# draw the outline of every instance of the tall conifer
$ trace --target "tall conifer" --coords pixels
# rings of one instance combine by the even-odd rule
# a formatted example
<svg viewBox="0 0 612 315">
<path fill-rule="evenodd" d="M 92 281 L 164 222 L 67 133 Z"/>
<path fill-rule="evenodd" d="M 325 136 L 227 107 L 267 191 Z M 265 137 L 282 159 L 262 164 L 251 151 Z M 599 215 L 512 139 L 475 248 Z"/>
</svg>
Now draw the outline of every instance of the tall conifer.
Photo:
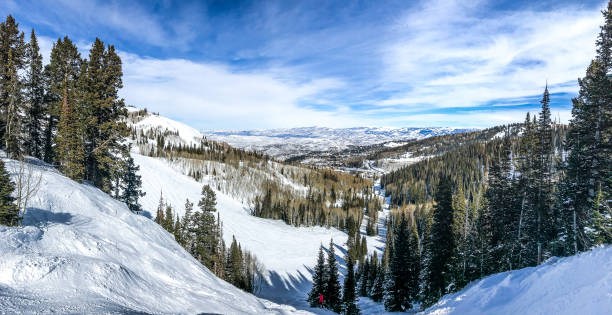
<svg viewBox="0 0 612 315">
<path fill-rule="evenodd" d="M 25 96 L 27 103 L 27 115 L 24 124 L 26 153 L 41 160 L 43 147 L 43 133 L 45 85 L 43 74 L 42 56 L 39 52 L 39 47 L 37 38 L 33 29 L 31 33 L 30 41 L 27 47 L 27 60 L 28 68 L 26 73 L 25 86 Z"/>
</svg>

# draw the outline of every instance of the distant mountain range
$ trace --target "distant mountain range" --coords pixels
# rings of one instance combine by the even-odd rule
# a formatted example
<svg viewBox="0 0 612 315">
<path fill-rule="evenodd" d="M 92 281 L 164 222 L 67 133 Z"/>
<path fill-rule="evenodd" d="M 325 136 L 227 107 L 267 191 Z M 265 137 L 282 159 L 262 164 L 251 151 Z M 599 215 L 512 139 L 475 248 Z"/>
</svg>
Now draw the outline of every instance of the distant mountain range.
<svg viewBox="0 0 612 315">
<path fill-rule="evenodd" d="M 399 145 L 395 141 L 402 142 L 435 136 L 472 131 L 475 129 L 440 127 L 417 128 L 413 127 L 395 128 L 375 127 L 330 128 L 326 127 L 302 127 L 300 128 L 256 130 L 203 130 L 202 133 L 209 139 L 226 142 L 232 146 L 262 152 L 280 159 L 284 159 L 317 151 L 339 151 L 358 146 L 365 146 L 383 143 L 389 146 Z"/>
</svg>

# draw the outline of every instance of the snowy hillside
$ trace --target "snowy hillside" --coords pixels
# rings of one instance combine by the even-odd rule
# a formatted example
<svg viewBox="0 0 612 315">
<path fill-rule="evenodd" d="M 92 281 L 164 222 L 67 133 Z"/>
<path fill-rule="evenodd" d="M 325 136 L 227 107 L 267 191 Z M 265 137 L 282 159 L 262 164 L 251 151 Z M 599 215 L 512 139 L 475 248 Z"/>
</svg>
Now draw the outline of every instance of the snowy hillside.
<svg viewBox="0 0 612 315">
<path fill-rule="evenodd" d="M 428 314 L 550 314 L 609 314 L 612 309 L 612 247 L 597 248 L 575 256 L 560 259 L 554 258 L 539 266 L 495 274 L 473 283 L 460 292 L 443 297 L 439 302 L 423 313 Z"/>
<path fill-rule="evenodd" d="M 286 175 L 281 175 L 278 163 L 270 161 L 258 168 L 247 165 L 240 165 L 236 172 L 244 175 L 230 179 L 230 175 L 236 166 L 208 161 L 204 164 L 210 163 L 219 171 L 215 177 L 211 174 L 204 175 L 199 182 L 186 174 L 186 169 L 197 161 L 178 158 L 172 159 L 144 156 L 134 148 L 131 155 L 140 169 L 139 173 L 142 177 L 142 189 L 147 193 L 141 200 L 144 209 L 154 216 L 161 194 L 164 199 L 181 216 L 185 213 L 184 205 L 187 198 L 196 203 L 201 198 L 202 185 L 209 184 L 215 189 L 217 197 L 217 209 L 223 224 L 223 237 L 228 245 L 234 235 L 242 247 L 255 254 L 266 270 L 265 278 L 266 282 L 257 295 L 277 303 L 288 304 L 304 309 L 311 310 L 304 299 L 311 287 L 311 269 L 316 261 L 316 254 L 321 243 L 327 248 L 332 237 L 337 246 L 336 251 L 341 262 L 346 246 L 347 234 L 334 228 L 312 227 L 295 227 L 278 220 L 259 218 L 250 214 L 248 199 L 243 197 L 248 192 L 239 192 L 230 188 L 231 194 L 224 187 L 233 185 L 237 182 L 244 184 L 248 173 L 276 181 L 282 181 L 283 185 L 291 187 L 298 193 L 306 188 L 296 183 L 290 182 Z M 155 120 L 149 120 L 150 114 L 135 125 L 139 126 L 142 121 L 148 121 L 150 130 L 164 130 L 173 128 L 179 131 L 174 138 L 184 142 L 192 137 L 190 132 L 184 137 L 180 130 L 189 130 L 188 126 L 157 115 Z M 384 246 L 384 237 L 366 237 L 370 252 L 376 250 L 380 255 Z M 297 167 L 283 165 L 286 170 L 293 169 Z M 240 186 L 242 190 L 249 190 L 253 187 Z M 224 188 L 219 192 L 218 187 Z"/>
<path fill-rule="evenodd" d="M 244 248 L 256 254 L 257 258 L 263 263 L 267 271 L 267 282 L 257 295 L 279 303 L 286 303 L 301 307 L 306 307 L 305 296 L 311 285 L 311 274 L 309 270 L 315 264 L 317 250 L 321 243 L 327 248 L 331 237 L 339 247 L 338 251 L 342 254 L 347 238 L 347 234 L 336 229 L 319 227 L 293 227 L 279 220 L 265 219 L 249 215 L 248 206 L 217 190 L 217 208 L 223 223 L 223 237 L 228 244 L 234 235 Z M 159 159 L 133 154 L 135 161 L 140 167 L 143 183 L 143 190 L 148 193 L 142 200 L 143 207 L 153 213 L 158 204 L 161 192 L 165 201 L 171 204 L 180 215 L 184 214 L 184 204 L 187 197 L 192 201 L 199 200 L 203 183 L 198 182 L 170 166 L 169 162 Z M 384 244 L 384 239 L 377 237 L 368 237 L 368 244 L 371 252 L 377 247 L 379 253 Z"/>
<path fill-rule="evenodd" d="M 203 136 L 199 131 L 186 125 L 163 116 L 152 114 L 148 114 L 135 117 L 135 122 L 130 121 L 129 124 L 137 133 L 152 134 L 165 134 L 167 143 L 186 145 L 199 144 Z M 134 117 L 140 110 L 133 107 L 128 107 L 128 110 Z"/>
<path fill-rule="evenodd" d="M 364 146 L 388 142 L 386 146 L 396 146 L 400 144 L 392 141 L 400 141 L 415 140 L 435 136 L 470 131 L 470 129 L 447 128 L 443 127 L 431 128 L 387 128 L 365 127 L 343 128 L 307 127 L 301 128 L 233 131 L 211 130 L 204 130 L 203 134 L 210 139 L 225 142 L 233 146 L 250 150 L 262 151 L 269 155 L 283 159 L 316 151 L 339 151 L 358 146 Z"/>
<path fill-rule="evenodd" d="M 149 219 L 131 213 L 126 206 L 93 187 L 77 183 L 65 177 L 50 167 L 38 165 L 34 169 L 42 178 L 41 188 L 32 200 L 24 221 L 24 227 L 14 228 L 0 226 L 0 313 L 37 313 L 44 312 L 67 313 L 97 313 L 102 312 L 123 313 L 134 312 L 157 313 L 192 313 L 207 312 L 239 314 L 272 313 L 290 312 L 292 308 L 277 306 L 240 290 L 217 278 L 182 249 L 166 231 Z M 16 162 L 7 161 L 7 169 L 13 169 Z"/>
</svg>

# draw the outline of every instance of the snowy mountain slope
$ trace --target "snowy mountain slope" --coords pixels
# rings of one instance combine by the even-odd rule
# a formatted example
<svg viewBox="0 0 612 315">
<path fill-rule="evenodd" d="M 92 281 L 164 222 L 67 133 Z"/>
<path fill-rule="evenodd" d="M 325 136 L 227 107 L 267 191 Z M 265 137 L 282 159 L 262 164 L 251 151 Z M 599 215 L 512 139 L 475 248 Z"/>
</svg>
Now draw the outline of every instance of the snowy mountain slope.
<svg viewBox="0 0 612 315">
<path fill-rule="evenodd" d="M 608 246 L 604 248 L 598 248 L 575 256 L 564 258 L 554 258 L 539 266 L 495 274 L 473 283 L 460 292 L 443 297 L 438 303 L 426 310 L 423 314 L 605 314 L 609 314 L 612 310 L 612 247 Z"/>
<path fill-rule="evenodd" d="M 472 129 L 465 129 L 441 127 L 425 128 L 387 128 L 365 127 L 343 128 L 306 127 L 302 128 L 234 131 L 214 130 L 205 130 L 201 132 L 210 139 L 225 142 L 235 147 L 263 152 L 269 155 L 282 159 L 318 151 L 341 151 L 357 146 L 364 146 L 382 143 L 391 142 L 390 146 L 400 145 L 392 141 L 400 141 L 415 140 L 435 136 L 469 131 Z"/>
<path fill-rule="evenodd" d="M 129 121 L 128 125 L 135 129 L 138 133 L 143 132 L 144 134 L 153 133 L 166 134 L 166 142 L 171 143 L 176 145 L 181 144 L 186 145 L 199 144 L 204 136 L 197 130 L 180 122 L 158 115 L 150 113 L 146 115 L 140 115 L 136 117 L 135 121 Z M 128 107 L 129 111 L 132 116 L 136 116 L 139 110 L 133 107 Z"/>
<path fill-rule="evenodd" d="M 217 208 L 223 223 L 223 235 L 226 242 L 231 242 L 233 234 L 243 247 L 254 253 L 267 269 L 267 282 L 258 294 L 258 296 L 280 303 L 306 308 L 305 296 L 311 285 L 311 274 L 309 269 L 315 264 L 318 247 L 321 243 L 327 248 L 331 237 L 337 245 L 336 253 L 342 257 L 347 235 L 339 230 L 320 227 L 293 227 L 279 220 L 264 219 L 250 215 L 246 205 L 216 190 L 217 196 Z M 171 204 L 180 215 L 184 214 L 185 199 L 189 198 L 192 202 L 199 200 L 203 183 L 198 182 L 175 169 L 165 160 L 133 154 L 135 161 L 139 166 L 143 182 L 143 190 L 148 193 L 142 200 L 143 207 L 153 213 L 158 204 L 161 191 L 165 201 Z M 379 237 L 368 237 L 368 246 L 371 251 L 377 248 L 379 253 L 384 245 L 383 239 Z"/>
<path fill-rule="evenodd" d="M 41 188 L 32 199 L 23 223 L 24 227 L 16 228 L 0 227 L 0 313 L 35 313 L 46 312 L 69 313 L 96 313 L 100 312 L 123 313 L 191 313 L 208 312 L 228 314 L 291 313 L 293 308 L 273 304 L 246 293 L 217 278 L 182 249 L 167 232 L 148 218 L 132 214 L 123 203 L 117 201 L 93 187 L 77 183 L 63 176 L 49 166 L 34 166 L 42 178 Z M 13 168 L 16 162 L 7 160 L 7 169 Z"/>
</svg>

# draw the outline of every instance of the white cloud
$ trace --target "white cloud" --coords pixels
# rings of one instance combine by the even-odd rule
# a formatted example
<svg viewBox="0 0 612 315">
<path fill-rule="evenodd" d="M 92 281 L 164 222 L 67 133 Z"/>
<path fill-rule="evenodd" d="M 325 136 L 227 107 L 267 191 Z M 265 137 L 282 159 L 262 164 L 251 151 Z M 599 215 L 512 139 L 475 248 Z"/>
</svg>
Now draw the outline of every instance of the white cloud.
<svg viewBox="0 0 612 315">
<path fill-rule="evenodd" d="M 254 52 L 267 57 L 270 61 L 251 71 L 239 71 L 223 63 L 197 62 L 184 59 L 157 59 L 121 52 L 124 65 L 124 89 L 120 92 L 128 104 L 144 107 L 201 128 L 266 128 L 270 127 L 383 125 L 390 126 L 466 126 L 481 127 L 524 120 L 525 109 L 505 110 L 494 105 L 512 106 L 525 103 L 528 97 L 541 94 L 547 79 L 553 93 L 577 91 L 576 79 L 582 75 L 594 53 L 594 44 L 602 19 L 598 9 L 586 10 L 576 7 L 559 8 L 549 12 L 535 11 L 479 12 L 487 9 L 487 1 L 466 2 L 446 0 L 423 2 L 419 10 L 411 9 L 377 37 L 367 36 L 360 40 L 352 29 L 341 28 L 302 34 L 297 38 L 293 36 L 267 38 Z M 168 30 L 159 29 L 159 21 L 141 11 L 125 12 L 113 4 L 89 3 L 70 7 L 74 14 L 98 10 L 111 17 L 108 21 L 96 21 L 96 16 L 89 13 L 82 17 L 87 23 L 103 25 L 126 33 L 130 37 L 144 35 L 146 41 L 155 44 L 181 44 L 168 41 Z M 47 59 L 54 40 L 39 37 L 42 53 Z M 283 54 L 291 54 L 299 50 L 298 59 L 312 59 L 303 63 L 283 62 Z M 78 41 L 79 50 L 85 58 L 90 43 Z M 385 26 L 360 25 L 364 31 L 371 27 L 378 32 Z M 559 112 L 563 122 L 569 119 L 569 110 Z M 327 77 L 321 67 L 332 68 Z M 484 105 L 493 101 L 498 102 L 486 109 Z M 482 110 L 466 109 L 480 106 Z M 455 107 L 466 107 L 464 112 Z"/>
<path fill-rule="evenodd" d="M 425 127 L 433 126 L 446 127 L 482 128 L 505 124 L 515 123 L 524 121 L 527 111 L 522 109 L 517 109 L 509 110 L 487 110 L 469 111 L 449 113 L 427 113 L 403 115 L 399 115 L 387 118 L 383 118 L 377 123 L 387 126 L 402 126 Z M 571 117 L 571 110 L 553 110 L 551 114 L 554 121 L 559 121 L 563 123 L 567 123 Z M 532 115 L 538 111 L 535 107 L 534 109 L 530 111 Z"/>
<path fill-rule="evenodd" d="M 142 107 L 188 122 L 199 128 L 258 128 L 320 125 L 325 126 L 350 126 L 365 122 L 352 114 L 347 108 L 338 107 L 333 111 L 323 111 L 306 108 L 299 105 L 301 100 L 314 97 L 320 93 L 343 86 L 343 82 L 332 78 L 315 79 L 304 83 L 293 83 L 280 80 L 270 73 L 261 72 L 257 73 L 237 72 L 222 64 L 199 63 L 183 59 L 162 60 L 153 58 L 144 58 L 133 54 L 121 53 L 124 66 L 124 88 L 121 92 L 127 103 Z"/>
<path fill-rule="evenodd" d="M 547 79 L 553 93 L 568 92 L 573 93 L 577 91 L 577 84 L 563 84 L 576 81 L 583 74 L 594 53 L 594 44 L 602 19 L 599 10 L 584 10 L 572 7 L 546 12 L 525 11 L 498 13 L 494 16 L 480 17 L 478 11 L 484 3 L 464 5 L 457 1 L 434 1 L 425 3 L 421 10 L 409 12 L 393 28 L 401 37 L 396 42 L 390 43 L 383 49 L 386 68 L 382 80 L 388 84 L 406 84 L 411 87 L 405 92 L 377 102 L 378 105 L 412 107 L 427 105 L 434 107 L 470 107 L 482 105 L 494 100 L 518 98 L 540 94 Z"/>
</svg>

